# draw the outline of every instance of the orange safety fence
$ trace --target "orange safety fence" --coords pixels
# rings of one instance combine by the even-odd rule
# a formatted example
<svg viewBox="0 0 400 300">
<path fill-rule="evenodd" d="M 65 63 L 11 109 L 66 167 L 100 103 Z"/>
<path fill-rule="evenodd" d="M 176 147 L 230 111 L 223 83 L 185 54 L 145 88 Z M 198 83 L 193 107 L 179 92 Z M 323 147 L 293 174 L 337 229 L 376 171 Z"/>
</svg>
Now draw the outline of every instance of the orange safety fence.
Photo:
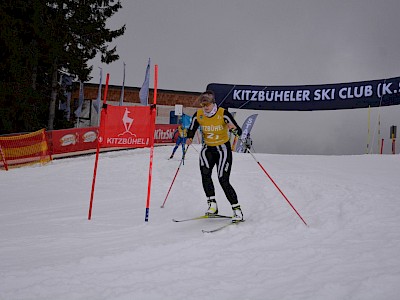
<svg viewBox="0 0 400 300">
<path fill-rule="evenodd" d="M 0 137 L 0 169 L 2 168 L 7 170 L 9 168 L 22 166 L 39 163 L 44 164 L 52 160 L 45 129 L 42 129 L 35 132 L 25 134 L 6 136 Z"/>
</svg>

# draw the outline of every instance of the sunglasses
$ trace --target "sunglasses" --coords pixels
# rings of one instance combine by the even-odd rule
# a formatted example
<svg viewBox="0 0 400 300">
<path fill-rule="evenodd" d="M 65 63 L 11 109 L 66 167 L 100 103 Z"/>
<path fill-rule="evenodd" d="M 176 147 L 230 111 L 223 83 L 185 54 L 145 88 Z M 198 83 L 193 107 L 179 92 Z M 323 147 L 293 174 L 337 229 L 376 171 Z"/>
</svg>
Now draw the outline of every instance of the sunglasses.
<svg viewBox="0 0 400 300">
<path fill-rule="evenodd" d="M 208 107 L 212 105 L 214 103 L 204 102 L 200 104 L 202 108 L 203 107 Z"/>
</svg>

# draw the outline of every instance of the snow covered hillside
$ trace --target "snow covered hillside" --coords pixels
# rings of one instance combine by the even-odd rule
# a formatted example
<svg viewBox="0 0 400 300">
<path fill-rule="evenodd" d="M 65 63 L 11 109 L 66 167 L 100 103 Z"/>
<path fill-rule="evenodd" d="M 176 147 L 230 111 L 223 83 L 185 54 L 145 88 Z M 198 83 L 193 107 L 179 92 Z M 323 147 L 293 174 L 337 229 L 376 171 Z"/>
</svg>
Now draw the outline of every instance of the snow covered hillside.
<svg viewBox="0 0 400 300">
<path fill-rule="evenodd" d="M 164 208 L 160 209 L 179 164 L 179 160 L 167 160 L 173 147 L 155 147 L 149 222 L 144 223 L 149 159 L 149 148 L 100 154 L 92 220 L 87 220 L 95 155 L 56 160 L 45 166 L 27 167 L 0 173 L 0 299 L 235 299 L 285 300 L 300 299 L 375 299 L 396 300 L 400 294 L 400 212 L 399 155 L 309 156 L 256 154 L 258 159 L 309 225 L 305 226 L 251 156 L 247 154 L 234 154 L 231 181 L 237 192 L 247 221 L 212 234 L 205 234 L 200 230 L 214 228 L 228 221 L 213 219 L 174 223 L 170 219 L 194 217 L 204 213 L 206 205 L 198 167 L 198 149 L 190 147 L 185 162 L 181 167 Z M 230 207 L 215 177 L 220 214 L 231 214 Z"/>
</svg>

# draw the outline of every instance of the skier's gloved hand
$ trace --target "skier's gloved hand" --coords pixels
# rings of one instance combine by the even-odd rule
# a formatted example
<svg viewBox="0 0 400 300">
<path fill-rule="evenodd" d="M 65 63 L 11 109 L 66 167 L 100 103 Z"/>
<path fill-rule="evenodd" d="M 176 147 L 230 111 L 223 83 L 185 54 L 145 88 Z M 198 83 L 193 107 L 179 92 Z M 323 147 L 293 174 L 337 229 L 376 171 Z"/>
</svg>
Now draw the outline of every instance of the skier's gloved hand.
<svg viewBox="0 0 400 300">
<path fill-rule="evenodd" d="M 230 130 L 235 136 L 239 136 L 239 133 L 237 129 L 232 129 Z"/>
</svg>

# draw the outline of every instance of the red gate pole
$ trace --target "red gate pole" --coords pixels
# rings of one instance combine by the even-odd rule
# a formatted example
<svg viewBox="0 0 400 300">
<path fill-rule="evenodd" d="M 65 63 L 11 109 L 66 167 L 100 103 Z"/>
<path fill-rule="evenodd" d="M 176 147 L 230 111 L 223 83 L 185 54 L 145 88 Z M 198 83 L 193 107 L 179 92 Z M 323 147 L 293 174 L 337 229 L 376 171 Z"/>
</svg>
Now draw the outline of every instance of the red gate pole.
<svg viewBox="0 0 400 300">
<path fill-rule="evenodd" d="M 145 222 L 148 222 L 149 217 L 150 199 L 151 190 L 152 176 L 153 157 L 154 155 L 154 133 L 155 129 L 156 113 L 157 92 L 158 78 L 158 65 L 155 65 L 154 85 L 153 100 L 153 104 L 150 109 L 151 119 L 151 125 L 152 127 L 150 131 L 151 132 L 150 143 L 151 146 L 150 151 L 149 173 L 148 178 L 148 190 L 146 204 L 145 218 Z"/>
<path fill-rule="evenodd" d="M 88 220 L 91 220 L 92 210 L 94 195 L 95 185 L 97 172 L 99 153 L 100 145 L 101 141 L 98 139 L 103 136 L 105 125 L 105 114 L 106 112 L 101 108 L 101 112 L 99 130 L 99 134 L 97 140 L 96 154 L 95 161 L 93 177 L 92 184 L 90 201 L 88 217 Z M 106 84 L 104 94 L 103 105 L 106 105 L 106 101 L 107 97 L 109 80 L 109 73 L 107 73 L 106 80 Z"/>
</svg>

